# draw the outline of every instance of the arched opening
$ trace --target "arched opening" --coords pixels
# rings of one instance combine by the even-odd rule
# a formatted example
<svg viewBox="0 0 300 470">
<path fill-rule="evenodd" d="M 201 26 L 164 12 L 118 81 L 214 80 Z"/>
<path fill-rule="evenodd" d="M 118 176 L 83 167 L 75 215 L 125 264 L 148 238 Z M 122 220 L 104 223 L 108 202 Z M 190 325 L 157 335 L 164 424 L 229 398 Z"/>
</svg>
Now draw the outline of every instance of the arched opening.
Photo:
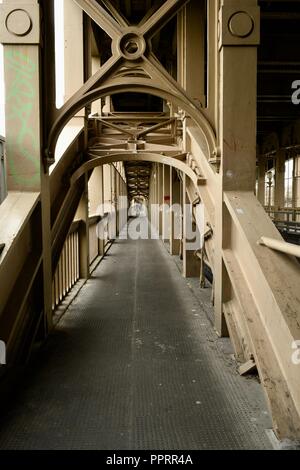
<svg viewBox="0 0 300 470">
<path fill-rule="evenodd" d="M 83 95 L 75 101 L 71 100 L 63 107 L 60 115 L 53 125 L 48 138 L 48 146 L 46 150 L 46 156 L 50 164 L 54 162 L 54 155 L 57 141 L 62 130 L 74 115 L 83 108 L 89 105 L 98 99 L 109 96 L 113 97 L 121 93 L 142 93 L 157 97 L 178 106 L 186 112 L 194 122 L 201 132 L 203 141 L 201 144 L 202 151 L 208 160 L 216 151 L 216 138 L 214 130 L 203 112 L 190 100 L 187 97 L 154 85 L 152 80 L 148 79 L 141 79 L 137 82 L 135 78 L 128 77 L 125 84 L 117 82 L 111 85 L 97 88 Z"/>
<path fill-rule="evenodd" d="M 112 97 L 113 110 L 116 112 L 163 112 L 163 100 L 160 98 L 149 94 L 141 93 L 119 93 Z"/>
<path fill-rule="evenodd" d="M 72 176 L 70 180 L 72 186 L 78 179 L 89 171 L 99 166 L 112 163 L 121 162 L 132 161 L 136 161 L 137 156 L 132 153 L 123 153 L 121 154 L 115 154 L 105 157 L 96 157 L 83 164 Z M 191 180 L 198 191 L 198 178 L 194 171 L 184 163 L 171 157 L 165 157 L 159 154 L 141 153 L 138 156 L 139 161 L 147 161 L 153 163 L 157 163 L 169 166 L 174 168 L 182 172 L 191 179 Z"/>
</svg>

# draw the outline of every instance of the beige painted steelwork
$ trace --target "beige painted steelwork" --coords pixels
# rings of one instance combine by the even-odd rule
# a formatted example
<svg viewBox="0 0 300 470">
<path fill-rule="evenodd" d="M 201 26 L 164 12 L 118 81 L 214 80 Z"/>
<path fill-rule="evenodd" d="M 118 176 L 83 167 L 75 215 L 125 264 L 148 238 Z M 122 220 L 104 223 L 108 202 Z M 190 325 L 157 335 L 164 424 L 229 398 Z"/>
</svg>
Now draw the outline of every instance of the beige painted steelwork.
<svg viewBox="0 0 300 470">
<path fill-rule="evenodd" d="M 190 167 L 184 163 L 176 159 L 177 158 L 167 157 L 157 154 L 143 152 L 138 154 L 138 161 L 145 161 L 153 163 L 160 163 L 164 165 L 171 166 L 189 176 L 196 188 L 201 185 L 205 185 L 205 179 L 198 177 Z M 79 178 L 90 170 L 96 167 L 104 164 L 117 162 L 124 161 L 132 161 L 136 162 L 137 156 L 131 153 L 125 153 L 119 154 L 112 154 L 106 157 L 95 157 L 90 160 L 82 165 L 72 176 L 71 180 L 71 184 L 74 184 Z M 93 154 L 90 153 L 89 156 L 93 158 Z"/>
<path fill-rule="evenodd" d="M 123 209 L 117 206 L 118 195 L 146 198 L 149 204 L 191 204 L 193 214 L 197 205 L 203 203 L 208 234 L 201 261 L 186 249 L 185 226 L 181 225 L 180 241 L 175 235 L 174 213 L 171 217 L 169 237 L 171 252 L 182 256 L 185 275 L 200 275 L 200 264 L 205 261 L 214 274 L 215 328 L 219 335 L 230 335 L 240 366 L 255 363 L 270 406 L 276 433 L 281 438 L 300 438 L 300 369 L 292 363 L 293 345 L 300 337 L 299 263 L 291 254 L 281 253 L 258 244 L 261 239 L 272 248 L 288 247 L 254 194 L 256 166 L 257 47 L 259 43 L 260 20 L 257 0 L 210 0 L 206 5 L 204 1 L 168 0 L 133 27 L 108 0 L 68 0 L 68 23 L 83 18 L 85 41 L 69 29 L 68 41 L 74 42 L 74 54 L 78 45 L 76 68 L 82 66 L 84 84 L 77 84 L 60 111 L 54 105 L 53 65 L 48 60 L 54 57 L 53 0 L 5 2 L 1 8 L 1 40 L 4 44 L 6 77 L 9 83 L 15 83 L 21 70 L 14 65 L 22 56 L 29 88 L 35 96 L 30 104 L 20 90 L 14 90 L 24 106 L 31 104 L 31 113 L 28 117 L 24 147 L 18 145 L 23 135 L 17 118 L 8 126 L 7 141 L 8 183 L 9 195 L 0 212 L 5 215 L 8 227 L 14 223 L 13 214 L 22 213 L 15 237 L 7 237 L 7 245 L 0 258 L 0 282 L 6 289 L 0 293 L 0 333 L 8 345 L 8 360 L 12 362 L 27 354 L 34 339 L 44 337 L 52 327 L 52 309 L 78 278 L 88 278 L 93 260 L 105 250 L 103 244 L 96 245 L 94 234 L 90 229 L 90 218 L 105 215 L 94 213 L 96 201 L 112 204 L 116 208 L 118 231 L 122 228 L 118 218 Z M 156 36 L 175 14 L 177 19 L 178 55 L 178 80 L 171 76 L 155 57 L 152 46 Z M 128 92 L 145 93 L 164 99 L 164 111 L 160 113 L 118 113 L 113 110 L 112 96 Z M 49 175 L 49 168 L 54 162 L 58 139 L 67 124 L 84 108 L 84 125 Z M 112 56 L 102 64 L 91 25 L 92 21 L 112 39 Z M 165 241 L 164 225 L 167 212 L 151 213 L 151 222 Z M 197 84 L 194 44 L 198 44 L 201 79 Z M 15 104 L 9 86 L 6 92 L 8 117 Z M 41 45 L 39 13 L 44 12 L 45 34 Z M 81 220 L 75 242 L 71 232 L 75 216 Z M 25 191 L 27 197 L 12 199 L 12 190 Z M 282 179 L 276 197 L 276 205 L 282 205 Z M 71 61 L 68 55 L 68 80 L 72 79 Z M 8 208 L 14 199 L 17 208 L 9 213 Z M 259 200 L 263 184 L 259 179 Z M 102 110 L 100 99 L 106 100 Z M 283 165 L 279 155 L 278 168 Z"/>
</svg>

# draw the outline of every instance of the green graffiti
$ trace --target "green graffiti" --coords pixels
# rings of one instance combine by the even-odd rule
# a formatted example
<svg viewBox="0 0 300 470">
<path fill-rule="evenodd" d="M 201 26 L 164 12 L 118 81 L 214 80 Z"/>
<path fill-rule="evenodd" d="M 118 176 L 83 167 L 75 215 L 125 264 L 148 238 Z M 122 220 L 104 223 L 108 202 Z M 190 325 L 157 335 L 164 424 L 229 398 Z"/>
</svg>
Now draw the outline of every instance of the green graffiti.
<svg viewBox="0 0 300 470">
<path fill-rule="evenodd" d="M 32 128 L 31 121 L 34 111 L 35 97 L 35 80 L 36 66 L 27 55 L 17 50 L 7 50 L 5 53 L 6 67 L 10 71 L 13 78 L 10 83 L 6 83 L 6 100 L 7 106 L 6 123 L 8 130 L 10 125 L 15 128 L 15 142 L 7 142 L 7 153 L 9 156 L 9 162 L 10 170 L 16 182 L 28 186 L 39 181 L 39 160 L 37 157 L 39 151 L 37 131 Z M 14 159 L 14 154 L 20 155 L 29 162 L 32 168 L 32 176 L 23 175 L 19 175 L 16 169 L 16 163 Z"/>
</svg>

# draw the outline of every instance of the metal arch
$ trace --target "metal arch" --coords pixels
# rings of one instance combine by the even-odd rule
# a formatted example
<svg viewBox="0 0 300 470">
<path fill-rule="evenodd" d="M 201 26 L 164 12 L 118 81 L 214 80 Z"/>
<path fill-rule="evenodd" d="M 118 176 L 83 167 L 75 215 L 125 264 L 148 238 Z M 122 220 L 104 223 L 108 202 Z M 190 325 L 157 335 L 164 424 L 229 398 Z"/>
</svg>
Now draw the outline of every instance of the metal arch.
<svg viewBox="0 0 300 470">
<path fill-rule="evenodd" d="M 84 163 L 79 169 L 75 171 L 70 180 L 72 186 L 82 175 L 98 166 L 106 164 L 114 163 L 122 161 L 143 161 L 162 164 L 167 165 L 185 173 L 189 177 L 193 183 L 198 193 L 198 188 L 200 180 L 194 171 L 184 163 L 174 158 L 170 157 L 163 156 L 159 154 L 154 154 L 145 152 L 143 153 L 135 154 L 127 152 L 128 153 L 118 153 L 103 157 L 98 156 Z M 93 156 L 92 152 L 88 155 Z M 202 179 L 202 185 L 205 180 Z"/>
<path fill-rule="evenodd" d="M 165 99 L 176 104 L 186 111 L 190 115 L 202 132 L 207 146 L 206 152 L 206 157 L 210 158 L 213 154 L 216 148 L 216 139 L 215 134 L 208 120 L 201 111 L 186 98 L 173 93 L 171 91 L 153 84 L 153 80 L 145 79 L 127 78 L 125 84 L 119 80 L 115 80 L 108 85 L 97 88 L 85 94 L 75 102 L 71 103 L 64 111 L 62 115 L 55 122 L 51 130 L 48 141 L 48 147 L 46 151 L 46 155 L 49 163 L 53 162 L 55 149 L 58 138 L 62 130 L 71 118 L 75 115 L 83 108 L 99 98 L 116 94 L 122 92 L 138 92 L 151 94 Z"/>
<path fill-rule="evenodd" d="M 114 72 L 116 67 L 122 62 L 127 66 L 131 63 L 135 68 L 139 63 L 140 57 L 146 64 L 145 56 L 137 57 L 131 54 L 126 62 L 125 58 L 120 47 L 123 37 L 133 32 L 137 40 L 147 45 L 151 52 L 151 37 L 152 33 L 158 32 L 166 22 L 184 6 L 190 0 L 166 0 L 162 6 L 148 18 L 143 19 L 141 23 L 137 26 L 130 26 L 127 21 L 121 17 L 119 12 L 112 6 L 109 7 L 110 14 L 95 0 L 74 0 L 87 15 L 97 23 L 113 40 L 112 57 L 105 63 L 100 68 L 93 76 L 89 78 L 75 94 L 65 103 L 61 109 L 61 116 L 74 103 L 98 84 L 103 83 L 107 75 L 116 76 Z M 172 77 L 168 74 L 164 77 L 164 81 L 170 81 Z M 108 1 L 102 0 L 102 2 L 107 8 Z M 174 86 L 174 82 L 167 85 Z M 126 76 L 123 72 L 123 78 Z M 181 92 L 185 92 L 182 88 Z"/>
<path fill-rule="evenodd" d="M 162 6 L 155 12 L 136 26 L 130 26 L 120 15 L 118 11 L 109 9 L 110 14 L 95 0 L 75 0 L 78 5 L 112 38 L 112 49 L 113 55 L 65 104 L 61 109 L 60 115 L 54 123 L 48 139 L 48 147 L 46 151 L 46 163 L 50 166 L 54 161 L 55 146 L 60 133 L 69 120 L 81 109 L 100 97 L 128 91 L 141 91 L 164 98 L 178 105 L 187 112 L 199 127 L 202 132 L 207 149 L 203 151 L 208 159 L 216 152 L 216 137 L 213 128 L 202 111 L 185 92 L 183 88 L 166 72 L 153 55 L 151 51 L 151 37 L 163 27 L 189 0 L 166 0 Z M 124 40 L 133 35 L 138 47 L 137 53 L 127 53 Z M 147 74 L 147 78 L 128 77 L 128 71 L 141 64 L 143 72 Z M 128 70 L 123 71 L 123 77 L 117 79 L 121 66 Z M 106 0 L 103 0 L 102 4 L 107 4 Z"/>
</svg>

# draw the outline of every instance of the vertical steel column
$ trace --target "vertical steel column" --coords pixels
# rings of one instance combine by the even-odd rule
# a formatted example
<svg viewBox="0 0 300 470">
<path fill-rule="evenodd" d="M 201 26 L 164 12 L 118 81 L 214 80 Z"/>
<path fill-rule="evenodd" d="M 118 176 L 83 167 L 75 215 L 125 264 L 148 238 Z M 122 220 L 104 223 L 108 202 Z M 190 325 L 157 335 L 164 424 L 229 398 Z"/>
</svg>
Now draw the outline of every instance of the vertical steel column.
<svg viewBox="0 0 300 470">
<path fill-rule="evenodd" d="M 224 202 L 224 191 L 232 191 L 237 190 L 253 192 L 255 185 L 256 163 L 256 109 L 257 87 L 257 49 L 260 31 L 259 10 L 257 6 L 257 0 L 248 0 L 243 3 L 243 12 L 240 0 L 222 0 L 222 6 L 219 13 L 220 32 L 219 37 L 220 82 L 219 87 L 220 114 L 219 119 L 219 141 L 221 158 L 220 179 L 216 211 L 216 244 L 214 285 L 215 293 L 215 326 L 219 335 L 223 336 L 228 334 L 223 309 L 223 303 L 229 300 L 230 292 L 229 280 L 223 259 L 223 249 L 230 245 L 230 217 Z"/>
<path fill-rule="evenodd" d="M 90 274 L 89 253 L 89 222 L 88 199 L 88 187 L 87 174 L 84 175 L 85 181 L 85 190 L 81 199 L 77 213 L 77 215 L 81 220 L 79 231 L 79 277 L 83 279 L 88 279 Z"/>
<path fill-rule="evenodd" d="M 286 151 L 283 149 L 279 149 L 276 154 L 276 161 L 275 184 L 275 208 L 278 210 L 284 208 L 285 202 L 285 167 Z"/>
<path fill-rule="evenodd" d="M 180 232 L 181 217 L 180 202 L 180 182 L 177 176 L 176 170 L 171 167 L 170 170 L 170 205 L 173 210 L 170 211 L 170 255 L 179 255 L 180 251 L 180 241 L 179 236 L 181 234 L 176 232 Z M 179 228 L 176 230 L 177 226 Z"/>
<path fill-rule="evenodd" d="M 169 241 L 170 235 L 170 223 L 169 225 L 170 219 L 170 167 L 167 165 L 163 165 L 163 201 L 162 224 L 162 237 L 165 242 Z"/>
<path fill-rule="evenodd" d="M 8 169 L 7 174 L 8 191 L 32 191 L 40 193 L 41 217 L 39 222 L 41 226 L 43 269 L 43 304 L 45 334 L 52 326 L 52 283 L 51 250 L 50 215 L 50 199 L 49 176 L 48 170 L 44 169 L 41 151 L 43 147 L 43 112 L 41 90 L 42 76 L 42 69 L 40 43 L 41 32 L 40 27 L 40 4 L 35 0 L 4 1 L 0 8 L 0 39 L 4 46 L 4 64 L 6 88 L 6 145 Z"/>
</svg>

